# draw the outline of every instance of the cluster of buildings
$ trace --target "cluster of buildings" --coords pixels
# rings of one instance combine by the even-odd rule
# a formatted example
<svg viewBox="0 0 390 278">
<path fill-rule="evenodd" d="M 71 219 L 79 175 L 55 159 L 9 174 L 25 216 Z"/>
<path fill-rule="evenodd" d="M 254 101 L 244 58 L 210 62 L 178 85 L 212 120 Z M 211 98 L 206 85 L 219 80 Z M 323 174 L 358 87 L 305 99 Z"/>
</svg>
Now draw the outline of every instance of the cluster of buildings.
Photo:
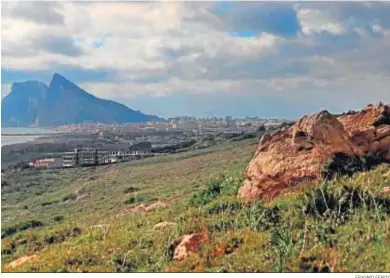
<svg viewBox="0 0 390 278">
<path fill-rule="evenodd" d="M 106 149 L 90 148 L 76 149 L 72 152 L 64 153 L 62 157 L 63 161 L 62 167 L 73 167 L 77 165 L 83 166 L 87 166 L 107 164 L 114 163 L 125 160 L 129 160 L 133 157 L 143 157 L 151 155 L 151 142 L 143 142 L 131 146 L 127 148 L 115 149 Z"/>
<path fill-rule="evenodd" d="M 181 129 L 188 130 L 214 128 L 220 129 L 221 128 L 229 128 L 252 127 L 257 127 L 265 125 L 276 125 L 280 124 L 286 120 L 274 119 L 262 119 L 255 117 L 248 117 L 244 119 L 235 119 L 231 116 L 228 116 L 224 118 L 210 117 L 212 118 L 201 118 L 189 117 L 169 118 L 168 127 L 172 129 Z"/>
<path fill-rule="evenodd" d="M 47 168 L 51 165 L 56 162 L 55 158 L 42 158 L 44 159 L 39 159 L 35 161 L 29 163 L 29 166 L 33 168 Z"/>
<path fill-rule="evenodd" d="M 86 148 L 76 149 L 72 152 L 63 152 L 61 158 L 45 158 L 30 162 L 28 166 L 32 168 L 54 168 L 67 167 L 100 165 L 132 160 L 155 155 L 151 153 L 152 145 L 150 142 L 143 142 L 128 146 L 130 145 L 114 148 Z"/>
<path fill-rule="evenodd" d="M 177 117 L 168 118 L 168 121 L 164 122 L 151 122 L 135 124 L 126 124 L 122 125 L 116 124 L 104 124 L 98 123 L 65 125 L 58 128 L 58 131 L 65 132 L 81 132 L 87 134 L 98 134 L 100 138 L 110 134 L 117 135 L 132 132 L 137 132 L 151 130 L 172 130 L 176 129 L 185 130 L 193 130 L 207 128 L 228 128 L 245 127 L 249 126 L 256 127 L 263 125 L 278 125 L 287 120 L 279 119 L 267 119 L 256 117 L 247 117 L 243 119 L 234 119 L 230 115 L 224 118 L 220 117 L 200 118 L 185 116 Z"/>
</svg>

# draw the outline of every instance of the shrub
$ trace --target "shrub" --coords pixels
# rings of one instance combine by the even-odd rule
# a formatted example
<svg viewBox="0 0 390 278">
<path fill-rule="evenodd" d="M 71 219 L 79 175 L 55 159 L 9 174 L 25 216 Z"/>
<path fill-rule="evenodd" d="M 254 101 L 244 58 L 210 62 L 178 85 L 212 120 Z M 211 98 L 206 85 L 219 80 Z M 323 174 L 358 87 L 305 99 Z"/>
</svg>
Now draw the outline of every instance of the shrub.
<svg viewBox="0 0 390 278">
<path fill-rule="evenodd" d="M 278 206 L 270 207 L 264 207 L 261 203 L 257 202 L 242 210 L 237 218 L 239 219 L 239 224 L 238 222 L 239 227 L 244 228 L 249 228 L 253 230 L 257 230 L 262 231 L 267 230 L 276 226 L 280 223 L 281 218 L 280 214 L 280 210 Z"/>
<path fill-rule="evenodd" d="M 280 228 L 274 228 L 269 231 L 269 240 L 270 244 L 274 249 L 279 258 L 275 261 L 278 273 L 282 271 L 285 264 L 288 259 L 292 258 L 295 253 L 297 248 L 296 243 L 293 238 L 292 229 L 290 228 L 284 228 L 278 227 Z"/>
<path fill-rule="evenodd" d="M 71 229 L 65 229 L 59 230 L 52 232 L 44 237 L 44 243 L 47 244 L 51 244 L 64 242 L 67 239 L 76 237 L 82 234 L 82 230 L 80 229 L 81 228 L 75 227 Z"/>
<path fill-rule="evenodd" d="M 48 206 L 56 203 L 59 201 L 48 201 L 41 203 L 41 206 Z"/>
<path fill-rule="evenodd" d="M 79 253 L 75 255 L 74 255 L 71 257 L 66 259 L 65 261 L 65 265 L 70 266 L 80 267 L 83 266 L 89 266 L 100 265 L 102 262 L 100 257 L 93 254 Z"/>
<path fill-rule="evenodd" d="M 328 160 L 326 164 L 322 167 L 321 173 L 322 177 L 326 180 L 330 180 L 339 175 L 342 176 L 347 176 L 351 177 L 354 173 L 358 172 L 367 171 L 380 164 L 383 160 L 380 155 L 369 153 L 361 157 L 357 156 L 350 156 L 343 153 L 336 153 L 332 159 Z"/>
<path fill-rule="evenodd" d="M 9 227 L 2 231 L 1 238 L 4 238 L 13 234 L 17 233 L 17 232 L 26 230 L 32 228 L 40 227 L 44 225 L 42 222 L 35 220 L 29 220 L 31 221 L 24 222 L 14 226 Z"/>
<path fill-rule="evenodd" d="M 135 196 L 131 196 L 131 197 L 124 201 L 124 204 L 128 205 L 137 203 L 145 201 L 145 198 L 143 197 Z"/>
<path fill-rule="evenodd" d="M 123 193 L 126 194 L 132 193 L 138 191 L 139 189 L 132 186 L 130 187 L 129 187 L 123 190 Z"/>
<path fill-rule="evenodd" d="M 356 188 L 348 187 L 344 186 L 340 187 L 335 183 L 327 184 L 318 188 L 311 192 L 307 192 L 305 196 L 306 200 L 303 210 L 306 215 L 311 215 L 318 218 L 329 218 L 342 222 L 346 221 L 353 214 L 359 209 L 364 208 L 368 210 L 379 210 L 385 213 L 390 213 L 390 199 L 382 196 L 377 196 L 368 190 L 363 190 Z"/>
<path fill-rule="evenodd" d="M 244 205 L 236 199 L 230 197 L 228 198 L 224 198 L 216 200 L 212 202 L 208 205 L 205 208 L 205 212 L 206 214 L 210 214 L 227 213 L 231 213 L 236 211 L 242 208 Z"/>
<path fill-rule="evenodd" d="M 55 216 L 54 219 L 54 221 L 59 222 L 63 221 L 64 220 L 64 216 Z"/>
<path fill-rule="evenodd" d="M 235 219 L 217 219 L 213 221 L 207 226 L 209 232 L 222 232 L 226 233 L 227 230 L 233 230 L 237 227 Z"/>
<path fill-rule="evenodd" d="M 62 200 L 65 202 L 69 200 L 75 200 L 77 199 L 77 195 L 74 193 L 69 193 L 71 194 L 66 194 L 68 195 L 64 196 Z"/>
<path fill-rule="evenodd" d="M 208 203 L 218 196 L 221 192 L 221 182 L 222 181 L 214 179 L 216 180 L 212 180 L 207 183 L 205 189 L 204 189 L 200 192 L 198 194 L 194 194 L 189 201 L 191 205 L 197 206 L 204 205 Z"/>
<path fill-rule="evenodd" d="M 234 177 L 230 176 L 222 181 L 221 186 L 221 194 L 228 195 L 237 195 L 239 187 L 240 187 L 243 181 L 242 177 Z"/>
<path fill-rule="evenodd" d="M 123 256 L 118 254 L 116 254 L 112 256 L 111 261 L 113 266 L 115 270 L 115 272 L 134 272 L 134 271 L 136 268 L 136 262 L 132 260 L 125 260 L 127 259 Z"/>
</svg>

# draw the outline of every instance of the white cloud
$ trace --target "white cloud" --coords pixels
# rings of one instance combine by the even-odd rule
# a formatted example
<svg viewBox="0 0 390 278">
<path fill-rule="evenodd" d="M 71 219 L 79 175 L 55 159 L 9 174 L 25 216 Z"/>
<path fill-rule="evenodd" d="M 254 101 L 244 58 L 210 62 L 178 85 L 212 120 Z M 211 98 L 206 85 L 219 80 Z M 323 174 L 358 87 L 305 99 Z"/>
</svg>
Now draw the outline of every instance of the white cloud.
<svg viewBox="0 0 390 278">
<path fill-rule="evenodd" d="M 340 35 L 346 32 L 344 24 L 340 22 L 330 14 L 325 11 L 316 9 L 299 8 L 297 11 L 297 15 L 300 21 L 302 28 L 302 34 L 309 35 L 316 32 L 321 32 L 326 31 L 336 35 Z"/>
</svg>

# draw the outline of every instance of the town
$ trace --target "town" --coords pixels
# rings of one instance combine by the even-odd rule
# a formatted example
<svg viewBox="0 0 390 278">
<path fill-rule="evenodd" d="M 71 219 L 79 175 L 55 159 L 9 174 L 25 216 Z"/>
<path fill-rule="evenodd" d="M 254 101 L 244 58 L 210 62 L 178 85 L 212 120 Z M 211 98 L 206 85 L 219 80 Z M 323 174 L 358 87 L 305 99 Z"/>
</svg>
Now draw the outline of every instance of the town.
<svg viewBox="0 0 390 278">
<path fill-rule="evenodd" d="M 163 155 L 195 149 L 207 148 L 230 139 L 234 141 L 257 136 L 258 132 L 265 132 L 289 121 L 277 119 L 260 119 L 256 117 L 241 119 L 233 119 L 233 117 L 200 119 L 193 117 L 179 117 L 171 118 L 164 122 L 152 122 L 133 124 L 112 124 L 90 123 L 67 125 L 54 128 L 56 133 L 43 136 L 29 143 L 6 146 L 2 149 L 3 154 L 2 169 L 9 167 L 25 167 L 38 169 L 43 168 L 63 168 L 98 165 L 124 162 L 154 156 Z"/>
<path fill-rule="evenodd" d="M 113 124 L 111 125 L 99 123 L 66 125 L 55 128 L 61 132 L 71 132 L 98 133 L 102 137 L 110 133 L 122 134 L 140 131 L 152 130 L 157 131 L 168 130 L 172 131 L 187 130 L 196 130 L 200 132 L 204 131 L 205 132 L 213 130 L 216 131 L 226 131 L 227 128 L 230 131 L 242 131 L 250 129 L 255 129 L 261 126 L 271 126 L 278 125 L 284 122 L 288 122 L 288 120 L 282 119 L 263 119 L 256 117 L 247 117 L 244 119 L 235 119 L 230 116 L 223 118 L 214 117 L 208 118 L 201 118 L 185 116 L 180 117 L 168 118 L 166 122 L 149 122 L 142 124 L 129 124 L 121 125 Z"/>
</svg>

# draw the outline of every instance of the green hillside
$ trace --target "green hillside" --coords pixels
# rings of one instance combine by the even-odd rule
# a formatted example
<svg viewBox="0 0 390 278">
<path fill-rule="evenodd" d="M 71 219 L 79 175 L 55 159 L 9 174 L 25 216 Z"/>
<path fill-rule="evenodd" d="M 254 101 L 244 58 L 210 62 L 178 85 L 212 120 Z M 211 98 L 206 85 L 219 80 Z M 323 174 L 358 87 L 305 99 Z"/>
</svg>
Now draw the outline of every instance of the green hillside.
<svg viewBox="0 0 390 278">
<path fill-rule="evenodd" d="M 379 192 L 382 188 L 390 185 L 390 166 L 383 165 L 370 172 L 356 174 L 351 178 L 340 178 L 324 184 L 316 184 L 296 191 L 267 204 L 259 201 L 250 205 L 241 203 L 234 198 L 242 179 L 243 173 L 257 146 L 257 138 L 233 143 L 220 145 L 207 149 L 127 163 L 94 168 L 16 172 L 7 174 L 2 179 L 2 270 L 18 272 L 162 272 L 169 271 L 244 272 L 390 272 L 390 196 Z M 202 231 L 207 232 L 208 238 L 199 251 L 182 261 L 172 260 L 172 251 L 178 238 L 183 235 Z M 130 209 L 142 204 L 155 204 L 163 201 L 164 206 L 151 211 L 130 213 Z M 35 255 L 35 260 L 12 268 L 8 264 L 21 257 Z M 167 221 L 174 223 L 165 229 L 154 229 L 155 224 Z"/>
</svg>

